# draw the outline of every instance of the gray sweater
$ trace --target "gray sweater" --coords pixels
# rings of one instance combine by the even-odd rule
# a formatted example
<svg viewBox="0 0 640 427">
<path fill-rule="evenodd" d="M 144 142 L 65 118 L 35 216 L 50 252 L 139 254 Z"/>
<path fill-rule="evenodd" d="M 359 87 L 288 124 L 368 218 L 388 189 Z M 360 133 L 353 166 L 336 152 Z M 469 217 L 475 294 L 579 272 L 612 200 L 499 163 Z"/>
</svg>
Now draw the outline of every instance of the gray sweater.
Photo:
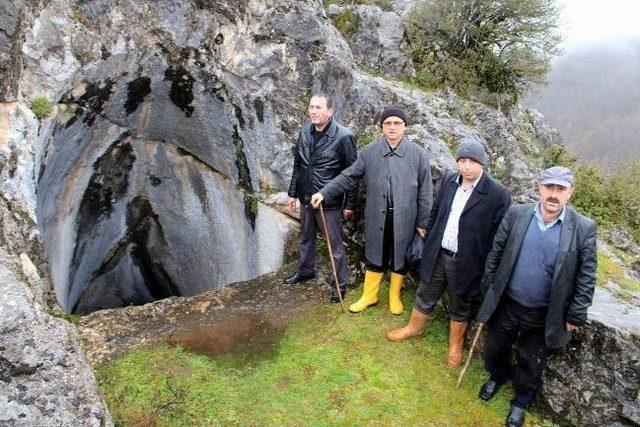
<svg viewBox="0 0 640 427">
<path fill-rule="evenodd" d="M 534 308 L 543 308 L 548 306 L 549 302 L 550 288 L 554 272 L 560 238 L 561 222 L 557 223 L 547 230 L 541 231 L 534 215 L 530 222 L 515 266 L 507 288 L 507 292 L 509 296 L 524 306 Z"/>
</svg>

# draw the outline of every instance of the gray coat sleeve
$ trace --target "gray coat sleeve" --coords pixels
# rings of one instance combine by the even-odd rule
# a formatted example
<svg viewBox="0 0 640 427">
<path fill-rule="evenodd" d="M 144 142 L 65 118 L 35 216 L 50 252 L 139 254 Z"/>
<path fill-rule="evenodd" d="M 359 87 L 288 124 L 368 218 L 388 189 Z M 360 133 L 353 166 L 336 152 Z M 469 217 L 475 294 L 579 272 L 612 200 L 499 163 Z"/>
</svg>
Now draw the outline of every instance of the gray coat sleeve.
<svg viewBox="0 0 640 427">
<path fill-rule="evenodd" d="M 348 191 L 358 185 L 359 180 L 365 175 L 365 163 L 363 157 L 362 152 L 358 152 L 356 161 L 351 166 L 344 170 L 337 176 L 328 183 L 319 191 L 325 199 L 332 199 L 343 193 Z"/>
<path fill-rule="evenodd" d="M 347 137 L 343 138 L 341 146 L 343 151 L 343 162 L 345 169 L 352 165 L 356 161 L 358 156 L 355 137 L 350 133 Z M 344 208 L 350 210 L 356 210 L 358 191 L 358 182 L 356 182 L 346 194 Z"/>
<path fill-rule="evenodd" d="M 597 256 L 596 231 L 597 227 L 596 223 L 592 221 L 588 230 L 587 235 L 578 255 L 578 270 L 575 279 L 574 291 L 567 311 L 566 322 L 576 326 L 581 326 L 586 323 L 588 306 L 591 306 L 596 282 Z"/>
<path fill-rule="evenodd" d="M 431 176 L 430 166 L 428 156 L 426 150 L 421 149 L 421 159 L 419 168 L 418 183 L 417 215 L 416 220 L 416 227 L 426 229 L 433 201 L 433 186 Z"/>
</svg>

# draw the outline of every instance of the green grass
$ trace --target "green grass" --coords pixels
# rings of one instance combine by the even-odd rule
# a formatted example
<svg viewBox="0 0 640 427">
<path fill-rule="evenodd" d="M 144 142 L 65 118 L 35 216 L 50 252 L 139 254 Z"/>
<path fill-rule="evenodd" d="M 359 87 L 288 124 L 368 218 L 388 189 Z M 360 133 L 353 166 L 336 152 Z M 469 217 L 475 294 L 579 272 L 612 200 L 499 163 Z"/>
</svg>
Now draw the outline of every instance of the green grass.
<svg viewBox="0 0 640 427">
<path fill-rule="evenodd" d="M 342 11 L 335 17 L 332 20 L 335 27 L 343 36 L 347 37 L 356 33 L 358 29 L 359 25 L 359 17 L 351 8 L 347 8 Z"/>
<path fill-rule="evenodd" d="M 474 360 L 460 390 L 454 390 L 458 371 L 450 371 L 444 366 L 448 328 L 443 315 L 427 329 L 423 338 L 402 343 L 389 343 L 385 332 L 406 322 L 409 313 L 396 317 L 389 314 L 385 287 L 379 305 L 357 315 L 342 313 L 337 305 L 312 306 L 305 315 L 292 323 L 277 343 L 277 350 L 269 354 L 250 354 L 212 358 L 192 353 L 180 347 L 161 346 L 139 350 L 125 355 L 98 370 L 101 387 L 117 425 L 202 426 L 219 425 L 413 425 L 462 426 L 498 426 L 503 424 L 513 390 L 506 385 L 492 402 L 485 404 L 477 400 L 477 391 L 486 378 L 480 360 Z M 346 301 L 351 304 L 358 296 L 358 292 L 351 292 Z M 535 415 L 528 415 L 528 422 L 540 422 Z M 407 295 L 414 292 L 405 292 L 405 307 L 410 307 Z"/>
<path fill-rule="evenodd" d="M 598 254 L 598 265 L 596 281 L 598 285 L 608 288 L 610 288 L 610 283 L 614 283 L 618 285 L 619 289 L 616 290 L 620 297 L 628 301 L 633 299 L 633 293 L 637 293 L 640 292 L 640 281 L 635 280 L 625 276 L 623 267 L 612 259 L 600 251 Z"/>
<path fill-rule="evenodd" d="M 33 99 L 30 105 L 30 108 L 38 119 L 42 119 L 48 117 L 52 113 L 53 107 L 50 101 L 45 97 L 38 97 Z"/>
</svg>

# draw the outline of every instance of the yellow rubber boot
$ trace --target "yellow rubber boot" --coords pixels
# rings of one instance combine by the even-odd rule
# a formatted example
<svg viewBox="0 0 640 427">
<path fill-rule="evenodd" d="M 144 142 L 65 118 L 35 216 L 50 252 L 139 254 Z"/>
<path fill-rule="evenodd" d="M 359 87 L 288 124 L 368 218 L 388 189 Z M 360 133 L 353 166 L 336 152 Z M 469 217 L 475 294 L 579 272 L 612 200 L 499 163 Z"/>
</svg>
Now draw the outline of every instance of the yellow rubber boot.
<svg viewBox="0 0 640 427">
<path fill-rule="evenodd" d="M 397 273 L 391 272 L 390 280 L 389 297 L 389 309 L 392 314 L 397 315 L 402 314 L 403 310 L 403 305 L 400 297 L 402 285 L 404 281 L 405 276 Z"/>
<path fill-rule="evenodd" d="M 366 269 L 365 276 L 363 293 L 358 301 L 349 306 L 349 311 L 356 313 L 360 312 L 366 309 L 367 307 L 377 303 L 378 299 L 378 293 L 381 281 L 383 277 L 383 273 L 374 272 Z"/>
</svg>

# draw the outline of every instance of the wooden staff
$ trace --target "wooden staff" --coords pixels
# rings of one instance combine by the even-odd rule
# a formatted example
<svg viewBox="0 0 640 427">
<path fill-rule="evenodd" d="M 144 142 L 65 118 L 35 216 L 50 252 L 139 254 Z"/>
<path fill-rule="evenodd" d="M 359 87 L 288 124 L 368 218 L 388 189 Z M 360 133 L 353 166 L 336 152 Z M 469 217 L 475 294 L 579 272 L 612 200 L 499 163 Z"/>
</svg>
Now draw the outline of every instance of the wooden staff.
<svg viewBox="0 0 640 427">
<path fill-rule="evenodd" d="M 320 204 L 319 207 L 321 217 L 323 225 L 324 232 L 326 240 L 332 267 L 333 274 L 335 287 L 339 297 L 341 308 L 343 313 L 345 312 L 344 301 L 343 303 L 342 293 L 340 292 L 339 285 L 335 263 L 333 258 L 331 245 L 331 241 L 329 237 L 322 204 Z"/>
<path fill-rule="evenodd" d="M 473 354 L 473 352 L 479 338 L 484 325 L 484 323 L 479 323 L 478 328 L 473 340 L 472 345 L 469 351 L 467 360 L 464 365 L 459 375 L 456 386 L 456 390 L 459 389 L 464 376 L 470 364 Z"/>
</svg>

